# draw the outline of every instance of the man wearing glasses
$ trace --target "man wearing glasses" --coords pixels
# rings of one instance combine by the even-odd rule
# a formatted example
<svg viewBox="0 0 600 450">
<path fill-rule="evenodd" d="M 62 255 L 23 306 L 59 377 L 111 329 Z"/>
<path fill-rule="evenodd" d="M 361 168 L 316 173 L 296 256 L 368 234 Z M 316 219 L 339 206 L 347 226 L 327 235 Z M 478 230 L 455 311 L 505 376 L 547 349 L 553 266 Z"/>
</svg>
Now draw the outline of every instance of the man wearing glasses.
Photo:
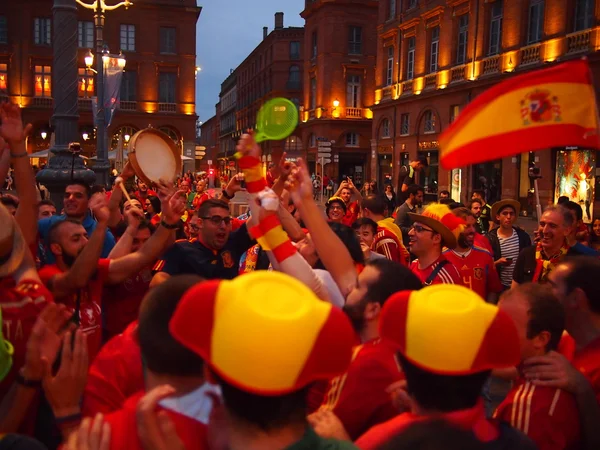
<svg viewBox="0 0 600 450">
<path fill-rule="evenodd" d="M 190 241 L 178 241 L 167 251 L 162 259 L 158 261 L 154 269 L 156 273 L 152 285 L 159 284 L 171 276 L 183 274 L 191 274 L 198 275 L 207 279 L 233 279 L 238 273 L 239 262 L 243 253 L 255 243 L 249 235 L 245 224 L 232 233 L 232 221 L 227 203 L 220 200 L 210 199 L 203 202 L 194 217 L 194 221 L 198 228 L 197 239 Z"/>
<path fill-rule="evenodd" d="M 443 246 L 453 250 L 457 245 L 457 239 L 464 228 L 464 220 L 454 215 L 446 205 L 438 204 L 432 204 L 425 209 L 422 214 L 408 213 L 409 218 L 414 222 L 409 232 L 409 242 L 410 252 L 418 258 L 410 264 L 410 269 L 421 281 L 425 286 L 436 284 L 455 284 L 462 285 L 462 279 L 458 270 L 442 253 Z"/>
</svg>

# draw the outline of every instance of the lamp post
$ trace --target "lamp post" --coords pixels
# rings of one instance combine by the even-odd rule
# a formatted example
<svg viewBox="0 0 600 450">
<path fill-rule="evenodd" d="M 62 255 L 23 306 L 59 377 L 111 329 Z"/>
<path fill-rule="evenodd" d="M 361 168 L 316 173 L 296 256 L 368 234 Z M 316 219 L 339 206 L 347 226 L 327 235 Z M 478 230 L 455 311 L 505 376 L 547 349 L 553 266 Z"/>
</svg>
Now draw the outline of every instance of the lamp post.
<svg viewBox="0 0 600 450">
<path fill-rule="evenodd" d="M 103 58 L 105 55 L 103 34 L 105 11 L 111 11 L 123 6 L 126 8 L 134 4 L 128 0 L 126 0 L 115 5 L 107 5 L 104 0 L 96 0 L 90 4 L 86 3 L 81 0 L 76 0 L 77 4 L 83 7 L 94 11 L 96 39 L 96 62 L 97 66 L 96 70 L 97 76 L 97 115 L 96 119 L 97 135 L 96 152 L 97 160 L 94 167 L 96 174 L 96 181 L 98 184 L 107 185 L 109 180 L 109 173 L 110 165 L 108 160 L 107 135 L 107 129 L 104 114 L 104 63 Z M 90 61 L 86 56 L 86 66 L 89 61 L 93 64 L 93 54 Z"/>
</svg>

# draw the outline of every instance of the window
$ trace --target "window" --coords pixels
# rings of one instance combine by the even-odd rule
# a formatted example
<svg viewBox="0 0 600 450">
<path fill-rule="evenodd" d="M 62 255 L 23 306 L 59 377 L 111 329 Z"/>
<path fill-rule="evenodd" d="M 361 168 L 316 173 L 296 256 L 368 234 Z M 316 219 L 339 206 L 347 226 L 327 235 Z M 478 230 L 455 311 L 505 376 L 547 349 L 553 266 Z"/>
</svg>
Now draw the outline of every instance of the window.
<svg viewBox="0 0 600 450">
<path fill-rule="evenodd" d="M 349 32 L 349 48 L 348 53 L 351 55 L 358 55 L 362 54 L 362 27 L 350 27 Z"/>
<path fill-rule="evenodd" d="M 460 106 L 458 105 L 452 105 L 450 108 L 450 123 L 454 122 L 457 118 L 460 112 Z"/>
<path fill-rule="evenodd" d="M 301 59 L 300 58 L 300 42 L 296 41 L 292 41 L 291 43 L 290 41 L 290 59 L 295 60 Z"/>
<path fill-rule="evenodd" d="M 309 148 L 317 147 L 317 143 L 316 136 L 314 133 L 310 135 L 309 142 Z"/>
<path fill-rule="evenodd" d="M 389 138 L 390 136 L 390 125 L 389 118 L 388 120 L 387 118 L 383 120 L 381 127 L 381 137 L 384 138 Z"/>
<path fill-rule="evenodd" d="M 137 81 L 137 73 L 134 71 L 124 71 L 122 75 L 120 97 L 120 101 L 137 101 L 136 95 Z"/>
<path fill-rule="evenodd" d="M 0 94 L 5 93 L 6 93 L 7 89 L 7 81 L 8 77 L 7 70 L 7 64 L 0 64 Z"/>
<path fill-rule="evenodd" d="M 400 132 L 401 136 L 405 136 L 409 135 L 409 114 L 407 113 L 402 113 L 400 117 Z"/>
<path fill-rule="evenodd" d="M 37 45 L 51 45 L 51 19 L 47 18 L 34 18 L 34 43 Z"/>
<path fill-rule="evenodd" d="M 409 80 L 413 79 L 414 75 L 415 50 L 415 37 L 408 38 L 408 46 L 407 44 L 408 49 L 407 56 L 407 66 L 406 79 Z"/>
<path fill-rule="evenodd" d="M 51 97 L 51 66 L 34 66 L 34 80 L 35 86 L 34 93 L 36 97 Z"/>
<path fill-rule="evenodd" d="M 161 72 L 159 75 L 159 103 L 176 103 L 176 73 Z"/>
<path fill-rule="evenodd" d="M 299 66 L 295 65 L 294 65 L 290 67 L 289 72 L 288 85 L 288 89 L 299 89 L 300 87 L 301 75 Z"/>
<path fill-rule="evenodd" d="M 388 86 L 392 85 L 393 81 L 394 58 L 394 48 L 393 46 L 389 46 L 387 52 L 387 58 L 386 81 L 386 86 Z"/>
<path fill-rule="evenodd" d="M 93 22 L 87 21 L 78 21 L 78 48 L 94 48 L 94 26 Z"/>
<path fill-rule="evenodd" d="M 417 6 L 417 0 L 408 0 L 408 9 L 416 8 Z"/>
<path fill-rule="evenodd" d="M 358 145 L 358 140 L 359 142 L 358 135 L 355 133 L 347 133 L 346 136 L 346 147 L 357 147 Z"/>
<path fill-rule="evenodd" d="M 439 159 L 439 155 L 438 151 L 431 151 L 425 152 L 419 151 L 417 156 L 424 156 L 428 162 L 428 166 L 419 177 L 419 183 L 424 189 L 424 194 L 437 194 L 438 190 Z"/>
<path fill-rule="evenodd" d="M 160 43 L 160 54 L 176 54 L 176 27 L 160 27 L 159 33 Z"/>
<path fill-rule="evenodd" d="M 135 25 L 126 25 L 122 24 L 120 27 L 120 49 L 123 51 L 135 51 Z"/>
<path fill-rule="evenodd" d="M 469 19 L 468 14 L 463 14 L 465 15 L 460 16 L 458 22 L 458 34 L 457 43 L 456 64 L 464 64 L 466 61 L 467 46 L 468 38 L 468 31 Z"/>
<path fill-rule="evenodd" d="M 427 110 L 424 115 L 424 132 L 427 133 L 434 133 L 435 131 L 435 117 L 434 113 L 430 110 Z"/>
<path fill-rule="evenodd" d="M 346 106 L 352 108 L 361 108 L 361 79 L 359 75 L 349 75 L 347 78 L 347 93 Z"/>
<path fill-rule="evenodd" d="M 396 1 L 398 0 L 389 0 L 388 14 L 388 18 L 391 19 L 395 18 L 396 14 Z"/>
<path fill-rule="evenodd" d="M 78 68 L 78 97 L 88 98 L 94 95 L 94 76 L 93 72 L 84 68 Z"/>
<path fill-rule="evenodd" d="M 535 43 L 540 41 L 542 37 L 544 17 L 544 0 L 531 0 L 529 7 L 528 37 L 527 43 L 530 44 Z"/>
<path fill-rule="evenodd" d="M 430 62 L 429 71 L 431 73 L 437 72 L 438 67 L 439 45 L 439 34 L 440 30 L 438 25 L 431 30 L 430 58 Z"/>
<path fill-rule="evenodd" d="M 499 53 L 501 47 L 502 35 L 502 30 L 503 8 L 502 0 L 497 0 L 491 5 L 490 27 L 489 46 L 488 51 L 488 55 L 494 55 Z"/>
<path fill-rule="evenodd" d="M 575 18 L 574 31 L 579 31 L 587 29 L 593 27 L 594 15 L 594 0 L 576 0 L 575 11 Z"/>
<path fill-rule="evenodd" d="M 0 44 L 7 44 L 8 42 L 7 17 L 3 15 L 0 15 Z"/>
<path fill-rule="evenodd" d="M 317 85 L 316 78 L 312 77 L 311 80 L 310 102 L 310 110 L 314 110 L 316 108 L 317 98 Z"/>
<path fill-rule="evenodd" d="M 313 59 L 317 57 L 318 49 L 317 33 L 315 30 L 312 34 L 312 53 L 311 58 L 313 58 Z"/>
</svg>

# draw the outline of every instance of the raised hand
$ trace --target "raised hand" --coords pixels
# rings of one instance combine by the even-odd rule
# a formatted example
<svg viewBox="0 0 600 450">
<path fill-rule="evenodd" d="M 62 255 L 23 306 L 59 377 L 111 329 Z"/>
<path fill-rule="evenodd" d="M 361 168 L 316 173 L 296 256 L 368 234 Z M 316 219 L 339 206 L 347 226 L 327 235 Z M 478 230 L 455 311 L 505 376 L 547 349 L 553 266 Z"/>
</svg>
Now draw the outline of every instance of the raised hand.
<svg viewBox="0 0 600 450">
<path fill-rule="evenodd" d="M 124 214 L 125 218 L 128 228 L 137 231 L 141 222 L 144 217 L 143 211 L 138 208 L 134 206 L 126 211 Z"/>
<path fill-rule="evenodd" d="M 72 433 L 63 448 L 66 450 L 110 450 L 111 432 L 109 423 L 104 422 L 104 416 L 99 412 L 94 419 L 89 418 L 85 418 L 80 425 L 78 430 Z"/>
<path fill-rule="evenodd" d="M 278 197 L 273 190 L 269 189 L 265 189 L 257 194 L 256 202 L 259 207 L 259 221 L 263 220 L 267 217 L 271 215 L 276 214 L 279 207 L 280 202 Z"/>
<path fill-rule="evenodd" d="M 284 152 L 279 162 L 278 169 L 279 167 L 279 176 L 283 178 L 287 178 L 291 172 L 296 166 L 293 162 L 287 160 L 287 154 L 288 153 Z"/>
<path fill-rule="evenodd" d="M 232 196 L 237 192 L 242 190 L 242 188 L 241 184 L 244 179 L 244 177 L 243 173 L 239 173 L 233 176 L 232 176 L 225 189 L 226 192 L 231 196 Z"/>
<path fill-rule="evenodd" d="M 247 132 L 242 135 L 236 147 L 236 152 L 244 156 L 251 156 L 260 159 L 262 151 L 260 147 L 254 139 L 254 130 L 247 130 Z"/>
<path fill-rule="evenodd" d="M 302 159 L 298 159 L 298 165 L 292 169 L 285 183 L 285 189 L 289 191 L 292 199 L 296 207 L 300 207 L 302 202 L 305 200 L 311 199 L 313 195 L 313 185 L 305 163 Z"/>
<path fill-rule="evenodd" d="M 0 106 L 0 136 L 6 140 L 11 147 L 15 144 L 24 141 L 29 134 L 32 128 L 31 123 L 24 127 L 23 126 L 21 115 L 21 110 L 18 105 L 10 103 L 2 103 Z"/>
<path fill-rule="evenodd" d="M 129 161 L 128 161 L 123 168 L 120 175 L 119 176 L 124 180 L 126 180 L 136 175 L 135 174 L 135 173 Z"/>
<path fill-rule="evenodd" d="M 345 429 L 344 425 L 336 415 L 331 411 L 317 411 L 307 417 L 309 423 L 317 434 L 323 438 L 332 439 L 345 440 L 349 441 L 351 440 Z"/>
<path fill-rule="evenodd" d="M 97 221 L 102 223 L 106 223 L 110 218 L 110 210 L 105 195 L 101 193 L 95 193 L 91 198 L 89 202 L 89 207 L 94 215 Z"/>
<path fill-rule="evenodd" d="M 182 215 L 184 214 L 186 206 L 186 192 L 183 190 L 176 190 L 172 183 L 161 180 L 157 185 L 158 190 L 157 194 L 161 202 L 161 206 L 162 216 L 167 223 L 172 224 L 177 223 Z"/>
</svg>

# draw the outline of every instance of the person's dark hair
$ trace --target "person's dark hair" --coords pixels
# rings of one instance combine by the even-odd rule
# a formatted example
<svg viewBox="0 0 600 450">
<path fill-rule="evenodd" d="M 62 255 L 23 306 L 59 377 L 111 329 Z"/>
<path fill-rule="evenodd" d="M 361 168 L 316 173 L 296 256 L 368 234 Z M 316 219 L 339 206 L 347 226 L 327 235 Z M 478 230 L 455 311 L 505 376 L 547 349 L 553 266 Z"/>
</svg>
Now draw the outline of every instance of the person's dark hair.
<svg viewBox="0 0 600 450">
<path fill-rule="evenodd" d="M 433 420 L 414 423 L 379 447 L 378 450 L 412 450 L 416 449 L 423 450 L 483 450 L 487 448 L 485 444 L 481 442 L 477 439 L 472 431 L 459 428 L 444 420 Z"/>
<path fill-rule="evenodd" d="M 229 205 L 222 200 L 214 199 L 208 199 L 203 202 L 198 209 L 197 213 L 198 217 L 206 217 L 206 216 L 211 208 L 221 208 L 229 211 Z"/>
<path fill-rule="evenodd" d="M 372 194 L 362 199 L 360 205 L 361 209 L 367 209 L 374 214 L 379 215 L 384 215 L 386 208 L 386 204 L 383 198 L 380 196 Z"/>
<path fill-rule="evenodd" d="M 428 167 L 428 162 L 426 157 L 424 156 L 420 156 L 418 157 L 417 157 L 416 161 L 424 166 L 424 167 Z"/>
<path fill-rule="evenodd" d="M 199 377 L 203 375 L 204 363 L 200 357 L 173 338 L 169 330 L 169 323 L 181 299 L 186 291 L 196 284 L 203 281 L 201 277 L 189 275 L 181 275 L 172 277 L 150 290 L 144 299 L 140 308 L 138 329 L 137 333 L 143 361 L 148 369 L 157 374 L 180 376 L 192 376 Z"/>
<path fill-rule="evenodd" d="M 577 203 L 572 201 L 568 201 L 567 203 L 563 205 L 564 207 L 570 211 L 575 213 L 576 219 L 577 220 L 579 221 L 583 220 L 583 210 L 581 206 Z"/>
<path fill-rule="evenodd" d="M 53 201 L 49 200 L 42 200 L 38 203 L 38 207 L 43 206 L 51 206 L 56 208 L 56 206 Z"/>
<path fill-rule="evenodd" d="M 398 292 L 407 290 L 412 291 L 420 290 L 423 286 L 422 282 L 419 279 L 411 270 L 397 262 L 384 258 L 379 258 L 367 262 L 367 266 L 375 268 L 379 273 L 379 278 L 377 282 L 371 284 L 364 298 L 371 302 L 376 302 L 383 306 L 385 302 L 389 297 Z"/>
<path fill-rule="evenodd" d="M 553 293 L 549 286 L 535 283 L 525 283 L 519 285 L 504 293 L 501 298 L 509 298 L 515 295 L 520 295 L 526 299 L 529 305 L 527 331 L 527 338 L 530 340 L 544 331 L 550 332 L 550 340 L 546 348 L 546 352 L 557 349 L 565 328 L 565 313 L 564 308 L 560 302 Z"/>
<path fill-rule="evenodd" d="M 75 180 L 73 181 L 68 183 L 66 187 L 76 185 L 81 186 L 84 188 L 88 199 L 92 196 L 91 187 L 87 184 L 84 182 Z"/>
<path fill-rule="evenodd" d="M 422 186 L 415 184 L 411 184 L 413 185 L 409 185 L 406 192 L 407 197 L 410 197 L 408 196 L 412 195 L 416 196 L 418 193 L 420 191 L 424 193 L 424 189 Z"/>
<path fill-rule="evenodd" d="M 447 190 L 442 190 L 438 192 L 438 197 L 442 195 L 447 195 L 449 199 L 451 196 L 450 192 Z"/>
<path fill-rule="evenodd" d="M 95 185 L 91 187 L 90 192 L 90 196 L 95 194 L 98 193 L 104 193 L 106 189 L 104 185 Z"/>
<path fill-rule="evenodd" d="M 564 226 L 569 227 L 573 226 L 575 220 L 571 211 L 564 206 L 558 205 L 551 205 L 544 210 L 544 212 L 555 212 L 559 213 L 562 217 L 564 224 Z"/>
<path fill-rule="evenodd" d="M 566 196 L 560 196 L 558 199 L 556 204 L 564 206 L 565 205 L 570 201 L 568 197 Z"/>
<path fill-rule="evenodd" d="M 468 206 L 469 204 L 468 209 L 471 209 L 473 204 L 476 203 L 477 203 L 482 207 L 484 206 L 483 201 L 479 199 L 472 199 L 471 201 L 470 199 Z"/>
<path fill-rule="evenodd" d="M 476 190 L 473 190 L 472 194 L 476 194 L 478 195 L 485 201 L 486 198 L 484 190 L 478 189 L 474 189 Z"/>
<path fill-rule="evenodd" d="M 438 200 L 440 204 L 448 205 L 448 206 L 453 204 L 456 202 L 451 198 L 443 198 Z"/>
<path fill-rule="evenodd" d="M 138 229 L 139 230 L 137 231 L 146 229 L 150 230 L 150 233 L 153 234 L 155 230 L 155 226 L 149 221 L 145 219 L 142 219 L 139 224 Z"/>
<path fill-rule="evenodd" d="M 466 220 L 468 216 L 469 217 L 476 217 L 475 216 L 471 211 L 470 209 L 463 207 L 459 207 L 451 210 L 454 215 L 464 220 Z"/>
<path fill-rule="evenodd" d="M 376 222 L 369 218 L 364 218 L 364 217 L 356 220 L 352 225 L 352 229 L 356 231 L 360 229 L 363 226 L 370 226 L 374 235 L 377 234 L 377 230 L 378 226 Z"/>
<path fill-rule="evenodd" d="M 60 230 L 65 224 L 69 223 L 78 225 L 82 225 L 80 221 L 78 221 L 73 219 L 67 218 L 66 219 L 57 221 L 51 225 L 48 231 L 47 237 L 46 241 L 48 246 L 50 246 L 50 244 L 57 243 Z"/>
<path fill-rule="evenodd" d="M 283 428 L 292 424 L 304 423 L 307 412 L 307 398 L 308 386 L 292 393 L 279 396 L 261 396 L 243 391 L 223 380 L 219 375 L 212 372 L 213 376 L 221 388 L 224 404 L 230 414 L 241 421 L 266 432 Z"/>
<path fill-rule="evenodd" d="M 453 210 L 459 208 L 464 208 L 465 206 L 463 203 L 459 202 L 454 202 L 454 201 L 448 205 L 450 210 Z"/>
<path fill-rule="evenodd" d="M 10 206 L 15 208 L 16 209 L 17 209 L 19 205 L 17 201 L 13 198 L 8 196 L 4 196 L 0 197 L 0 203 L 5 206 Z"/>
<path fill-rule="evenodd" d="M 484 384 L 492 371 L 486 371 L 468 375 L 439 375 L 425 370 L 409 362 L 402 354 L 398 353 L 398 358 L 406 377 L 408 390 L 420 406 L 426 410 L 442 412 L 449 412 L 473 408 L 478 402 Z"/>
<path fill-rule="evenodd" d="M 364 257 L 360 243 L 360 242 L 354 231 L 351 227 L 335 222 L 328 222 L 328 224 L 332 230 L 344 244 L 350 253 L 350 255 L 355 263 L 364 264 Z M 327 270 L 319 258 L 314 268 Z"/>
<path fill-rule="evenodd" d="M 151 204 L 156 214 L 161 213 L 161 202 L 159 198 L 156 196 L 150 195 L 146 198 Z"/>
<path fill-rule="evenodd" d="M 597 282 L 600 278 L 600 261 L 596 257 L 588 256 L 578 256 L 568 258 L 564 263 L 568 269 L 567 274 L 564 279 L 564 283 L 568 294 L 577 288 L 581 289 L 585 294 L 588 300 L 589 306 L 593 313 L 600 314 L 600 283 Z"/>
</svg>

